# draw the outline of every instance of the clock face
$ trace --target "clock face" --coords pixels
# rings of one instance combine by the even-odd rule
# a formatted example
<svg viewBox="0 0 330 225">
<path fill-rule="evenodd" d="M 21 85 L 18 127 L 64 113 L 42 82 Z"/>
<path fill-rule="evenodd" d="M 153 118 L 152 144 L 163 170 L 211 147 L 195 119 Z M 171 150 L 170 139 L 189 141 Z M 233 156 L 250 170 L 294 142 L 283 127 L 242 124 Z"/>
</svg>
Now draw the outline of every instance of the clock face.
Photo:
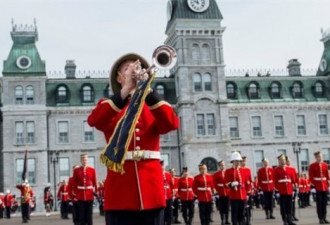
<svg viewBox="0 0 330 225">
<path fill-rule="evenodd" d="M 204 12 L 209 6 L 209 0 L 187 0 L 188 5 L 191 10 L 195 12 Z"/>
<path fill-rule="evenodd" d="M 320 69 L 323 73 L 327 68 L 327 61 L 323 58 L 320 63 Z"/>
<path fill-rule="evenodd" d="M 31 59 L 27 56 L 21 56 L 17 58 L 16 63 L 17 67 L 21 69 L 28 69 L 31 65 Z"/>
<path fill-rule="evenodd" d="M 167 18 L 169 22 L 171 19 L 173 6 L 172 5 L 172 0 L 168 0 L 167 7 Z"/>
</svg>

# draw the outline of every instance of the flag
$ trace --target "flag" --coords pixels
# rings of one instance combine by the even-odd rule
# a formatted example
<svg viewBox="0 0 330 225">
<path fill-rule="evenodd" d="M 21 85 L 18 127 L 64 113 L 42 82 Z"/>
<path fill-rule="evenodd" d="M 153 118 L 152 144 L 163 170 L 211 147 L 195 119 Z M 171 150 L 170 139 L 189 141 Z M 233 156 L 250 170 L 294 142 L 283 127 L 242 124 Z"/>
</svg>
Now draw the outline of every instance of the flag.
<svg viewBox="0 0 330 225">
<path fill-rule="evenodd" d="M 155 73 L 154 73 L 145 81 L 140 81 L 137 85 L 136 90 L 133 95 L 129 104 L 122 118 L 118 122 L 112 135 L 107 145 L 103 150 L 100 157 L 100 162 L 106 165 L 107 168 L 113 171 L 117 172 L 124 173 L 123 165 L 125 161 L 127 151 L 129 146 L 135 129 L 136 123 L 141 113 L 147 95 L 152 81 L 154 79 Z"/>
<path fill-rule="evenodd" d="M 25 152 L 23 166 L 22 179 L 24 183 L 26 179 L 27 167 L 27 155 L 28 151 L 26 147 Z"/>
</svg>

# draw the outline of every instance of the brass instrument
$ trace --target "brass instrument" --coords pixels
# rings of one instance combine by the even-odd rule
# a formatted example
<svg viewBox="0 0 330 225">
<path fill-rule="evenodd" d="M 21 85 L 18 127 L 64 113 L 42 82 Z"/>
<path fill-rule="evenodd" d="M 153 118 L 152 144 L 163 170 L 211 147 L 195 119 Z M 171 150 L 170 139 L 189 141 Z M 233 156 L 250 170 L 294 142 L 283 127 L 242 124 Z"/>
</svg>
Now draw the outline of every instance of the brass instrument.
<svg viewBox="0 0 330 225">
<path fill-rule="evenodd" d="M 149 74 L 150 71 L 155 68 L 162 70 L 169 69 L 173 68 L 177 61 L 177 56 L 176 52 L 174 48 L 168 45 L 161 45 L 155 49 L 152 55 L 153 65 L 151 66 L 145 70 L 140 67 L 136 70 L 134 76 L 133 74 L 133 78 L 144 75 L 145 73 Z"/>
</svg>

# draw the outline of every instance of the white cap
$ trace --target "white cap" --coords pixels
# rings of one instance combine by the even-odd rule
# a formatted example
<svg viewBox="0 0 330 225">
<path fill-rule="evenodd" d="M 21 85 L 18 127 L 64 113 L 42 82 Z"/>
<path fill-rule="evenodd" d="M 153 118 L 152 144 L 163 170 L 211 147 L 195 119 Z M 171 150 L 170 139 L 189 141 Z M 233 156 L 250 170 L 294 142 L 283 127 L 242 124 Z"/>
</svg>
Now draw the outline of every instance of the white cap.
<svg viewBox="0 0 330 225">
<path fill-rule="evenodd" d="M 242 158 L 239 152 L 236 151 L 232 153 L 230 162 L 237 161 L 242 161 Z"/>
</svg>

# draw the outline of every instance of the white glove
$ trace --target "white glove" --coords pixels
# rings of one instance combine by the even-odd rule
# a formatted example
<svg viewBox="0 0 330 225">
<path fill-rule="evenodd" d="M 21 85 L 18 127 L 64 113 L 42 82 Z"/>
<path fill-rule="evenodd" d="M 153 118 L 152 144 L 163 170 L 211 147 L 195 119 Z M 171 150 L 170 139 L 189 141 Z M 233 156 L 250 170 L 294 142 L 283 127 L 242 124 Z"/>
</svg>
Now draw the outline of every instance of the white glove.
<svg viewBox="0 0 330 225">
<path fill-rule="evenodd" d="M 238 181 L 235 181 L 231 183 L 231 186 L 234 187 L 238 186 L 239 182 L 238 184 Z"/>
</svg>

